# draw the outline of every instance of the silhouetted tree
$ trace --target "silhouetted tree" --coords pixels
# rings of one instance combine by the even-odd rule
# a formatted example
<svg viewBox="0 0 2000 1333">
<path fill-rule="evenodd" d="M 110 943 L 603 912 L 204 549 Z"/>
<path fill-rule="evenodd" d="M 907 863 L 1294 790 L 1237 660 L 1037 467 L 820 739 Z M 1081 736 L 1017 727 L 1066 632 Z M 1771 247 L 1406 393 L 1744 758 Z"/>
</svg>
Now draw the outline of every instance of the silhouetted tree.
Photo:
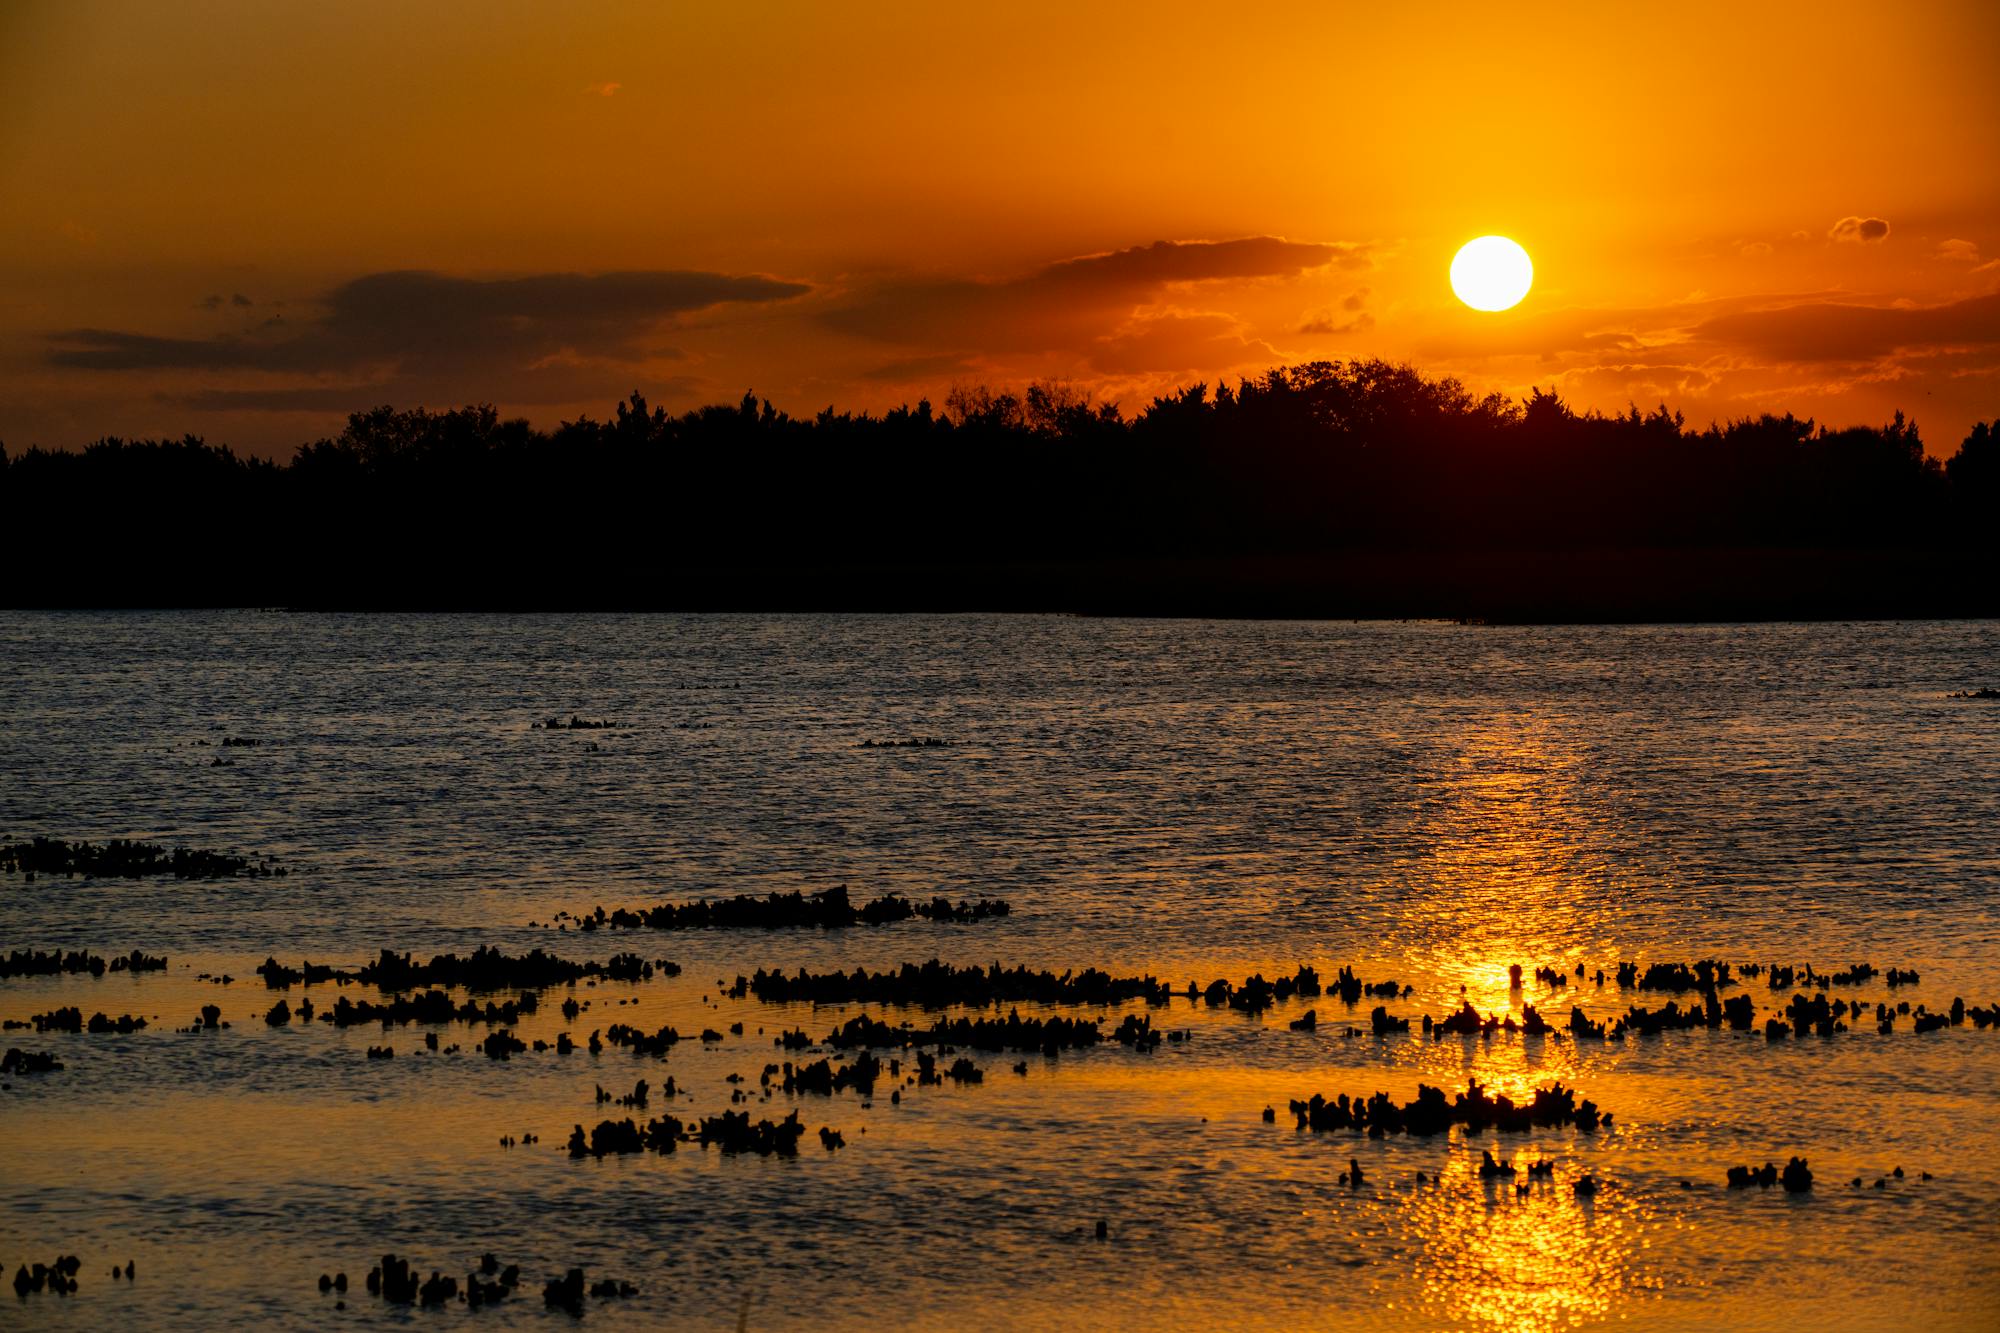
<svg viewBox="0 0 2000 1333">
<path fill-rule="evenodd" d="M 17 599 L 74 586 L 90 601 L 540 602 L 661 603 L 688 582 L 766 570 L 779 587 L 843 568 L 926 571 L 1083 562 L 1317 557 L 1339 552 L 1432 553 L 1524 550 L 1950 547 L 1990 551 L 2000 528 L 2000 440 L 1980 424 L 1945 467 L 1926 457 L 1914 422 L 1832 430 L 1785 413 L 1692 428 L 1669 408 L 1581 414 L 1541 387 L 1520 404 L 1386 361 L 1309 362 L 1226 384 L 1196 384 L 1155 398 L 1133 417 L 1057 381 L 1020 390 L 954 385 L 940 412 L 927 400 L 877 416 L 834 409 L 797 419 L 748 391 L 736 402 L 672 414 L 635 392 L 602 423 L 585 416 L 544 432 L 483 405 L 443 411 L 381 407 L 352 414 L 338 436 L 302 445 L 282 467 L 191 437 L 153 442 L 107 438 L 78 451 L 0 451 L 0 511 L 39 572 L 13 581 Z"/>
</svg>

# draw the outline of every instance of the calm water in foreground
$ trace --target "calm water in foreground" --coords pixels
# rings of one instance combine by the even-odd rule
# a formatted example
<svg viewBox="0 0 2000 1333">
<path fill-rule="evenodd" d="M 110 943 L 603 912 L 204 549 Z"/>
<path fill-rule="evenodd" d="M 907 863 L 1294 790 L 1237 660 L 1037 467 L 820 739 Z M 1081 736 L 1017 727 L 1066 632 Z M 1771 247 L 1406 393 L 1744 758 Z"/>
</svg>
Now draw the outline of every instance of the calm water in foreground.
<svg viewBox="0 0 2000 1333">
<path fill-rule="evenodd" d="M 497 1325 L 566 1323 L 540 1303 L 538 1282 L 572 1264 L 638 1284 L 634 1299 L 591 1303 L 588 1325 L 944 1324 L 1441 1328 L 1993 1328 L 2000 1325 L 2000 1033 L 1963 1028 L 1785 1041 L 1702 1030 L 1601 1045 L 1546 1038 L 1375 1038 L 1332 996 L 1253 1017 L 1177 1000 L 1155 1019 L 1192 1037 L 1157 1051 L 983 1058 L 984 1084 L 795 1100 L 807 1125 L 842 1128 L 848 1146 L 781 1160 L 703 1152 L 571 1161 L 562 1139 L 602 1117 L 592 1090 L 675 1076 L 682 1118 L 728 1107 L 732 1072 L 756 1082 L 783 1027 L 825 1032 L 849 1014 L 720 998 L 715 982 L 764 966 L 883 966 L 924 958 L 1156 973 L 1174 984 L 1343 965 L 1415 985 L 1398 1014 L 1543 1007 L 1618 1015 L 1637 992 L 1509 990 L 1506 967 L 1694 958 L 1919 968 L 1912 1005 L 2000 999 L 2000 704 L 1944 696 L 2000 680 L 1994 623 L 1533 629 L 963 617 L 483 617 L 0 613 L 0 838 L 125 836 L 276 856 L 296 869 L 283 881 L 0 880 L 0 947 L 168 953 L 167 974 L 0 981 L 0 1019 L 67 1005 L 157 1019 L 135 1036 L 5 1034 L 68 1065 L 0 1091 L 0 1263 L 81 1255 L 82 1292 L 0 1304 L 19 1327 L 416 1324 L 475 1316 L 383 1306 L 358 1281 L 385 1249 L 461 1276 L 483 1250 L 520 1263 L 538 1290 L 475 1317 Z M 623 1023 L 746 1032 L 667 1057 L 477 1053 L 486 1028 L 454 1025 L 430 1054 L 418 1028 L 265 1027 L 262 958 L 357 964 L 381 949 L 464 952 L 481 943 L 601 959 L 627 948 L 684 965 L 678 979 L 578 988 L 590 1008 L 566 1024 L 551 992 L 524 1039 Z M 1558 1179 L 1524 1196 L 1479 1181 L 1480 1138 L 1375 1140 L 1295 1131 L 1286 1098 L 1462 1086 L 1469 1075 L 1512 1093 L 1561 1079 L 1616 1114 L 1614 1129 L 1508 1137 L 1521 1159 L 1556 1158 Z M 855 891 L 1009 898 L 1007 921 L 828 932 L 559 933 L 532 925 L 565 910 L 846 883 Z M 1722 1189 L 1725 1167 L 1801 1154 L 1819 1176 L 1811 1195 Z M 534 719 L 573 712 L 626 724 L 606 732 L 530 731 Z M 942 736 L 943 749 L 858 749 L 861 740 Z M 343 1312 L 315 1284 L 334 1269 L 356 1280 Z M 178 1032 L 209 1002 L 232 1028 Z M 1359 1191 L 1335 1183 L 1351 1155 L 1369 1174 Z M 1590 1204 L 1569 1187 L 1586 1170 L 1604 1184 Z M 1751 983 L 1760 1016 L 1790 994 Z M 1310 1003 L 1319 1031 L 1287 1028 Z"/>
</svg>

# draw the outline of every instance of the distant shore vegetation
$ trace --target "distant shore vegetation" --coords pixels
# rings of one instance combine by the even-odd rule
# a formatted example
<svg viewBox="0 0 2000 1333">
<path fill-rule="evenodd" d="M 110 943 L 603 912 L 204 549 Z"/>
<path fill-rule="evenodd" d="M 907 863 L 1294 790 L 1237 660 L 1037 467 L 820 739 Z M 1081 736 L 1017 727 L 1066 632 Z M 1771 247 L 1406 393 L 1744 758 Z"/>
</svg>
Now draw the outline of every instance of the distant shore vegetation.
<svg viewBox="0 0 2000 1333">
<path fill-rule="evenodd" d="M 1550 391 L 1516 401 L 1380 360 L 1308 363 L 1223 385 L 1194 384 L 1129 414 L 1055 382 L 1010 392 L 975 386 L 884 413 L 791 415 L 754 396 L 673 415 L 635 393 L 602 422 L 588 417 L 543 430 L 482 405 L 446 411 L 384 407 L 353 413 L 339 436 L 301 444 L 284 463 L 249 457 L 203 439 L 104 439 L 79 450 L 0 451 L 0 501 L 32 566 L 4 599 L 14 605 L 842 605 L 952 604 L 1032 605 L 1073 584 L 1050 572 L 1169 567 L 1236 571 L 1203 585 L 1224 611 L 1245 567 L 1347 570 L 1318 580 L 1353 585 L 1357 557 L 1391 554 L 1439 571 L 1405 613 L 1481 612 L 1477 591 L 1450 605 L 1481 552 L 1541 552 L 1544 580 L 1565 551 L 1651 551 L 1626 581 L 1671 585 L 1674 551 L 1923 551 L 1913 570 L 1986 559 L 2000 534 L 2000 422 L 1978 425 L 1946 461 L 1927 456 L 1914 421 L 1835 429 L 1786 413 L 1695 426 L 1667 407 L 1577 413 Z M 1320 610 L 1396 610 L 1336 596 Z"/>
</svg>

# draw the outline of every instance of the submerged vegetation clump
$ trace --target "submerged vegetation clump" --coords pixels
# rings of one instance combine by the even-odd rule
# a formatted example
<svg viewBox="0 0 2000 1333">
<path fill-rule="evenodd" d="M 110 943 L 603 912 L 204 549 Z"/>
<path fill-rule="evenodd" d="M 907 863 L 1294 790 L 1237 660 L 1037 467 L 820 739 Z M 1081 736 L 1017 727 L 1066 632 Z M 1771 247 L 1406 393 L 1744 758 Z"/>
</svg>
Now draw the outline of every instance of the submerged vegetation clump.
<svg viewBox="0 0 2000 1333">
<path fill-rule="evenodd" d="M 133 840 L 112 839 L 103 844 L 37 837 L 27 842 L 0 844 L 0 872 L 19 873 L 30 880 L 38 874 L 114 878 L 139 878 L 169 875 L 177 879 L 256 878 L 287 875 L 287 868 L 267 858 L 255 860 L 204 849 L 169 848 Z"/>
<path fill-rule="evenodd" d="M 755 929 L 832 928 L 882 925 L 919 918 L 935 922 L 967 923 L 1007 916 L 1012 908 L 1005 900 L 984 899 L 955 902 L 941 896 L 923 902 L 892 893 L 855 906 L 845 885 L 807 895 L 798 891 L 659 905 L 638 910 L 620 909 L 607 913 L 601 905 L 591 913 L 573 918 L 581 930 L 644 928 L 662 930 L 750 928 Z"/>
<path fill-rule="evenodd" d="M 751 1120 L 748 1112 L 722 1112 L 687 1125 L 671 1114 L 642 1123 L 629 1119 L 600 1121 L 587 1135 L 581 1124 L 575 1126 L 566 1146 L 570 1157 L 638 1154 L 642 1152 L 673 1153 L 683 1141 L 717 1149 L 725 1155 L 751 1153 L 762 1156 L 797 1156 L 797 1144 L 806 1132 L 795 1110 L 780 1121 Z M 830 1148 L 839 1146 L 841 1136 L 822 1130 L 822 1141 Z"/>
<path fill-rule="evenodd" d="M 66 1067 L 49 1052 L 32 1052 L 11 1046 L 0 1059 L 0 1076 L 15 1074 L 37 1074 L 61 1071 Z"/>
<path fill-rule="evenodd" d="M 1474 1134 L 1488 1128 L 1511 1132 L 1525 1132 L 1533 1128 L 1571 1126 L 1588 1132 L 1613 1119 L 1588 1100 L 1578 1101 L 1575 1091 L 1559 1083 L 1536 1090 L 1530 1103 L 1518 1104 L 1506 1095 L 1490 1096 L 1477 1080 L 1469 1080 L 1467 1090 L 1448 1101 L 1443 1090 L 1420 1083 L 1416 1100 L 1400 1104 L 1387 1092 L 1376 1092 L 1364 1101 L 1342 1094 L 1331 1100 L 1319 1094 L 1289 1103 L 1299 1129 L 1321 1132 L 1349 1129 L 1378 1137 L 1394 1132 L 1433 1137 L 1459 1124 Z"/>
<path fill-rule="evenodd" d="M 1183 993 L 1190 1000 L 1199 999 L 1211 1007 L 1227 1006 L 1252 1014 L 1293 998 L 1316 998 L 1324 992 L 1317 969 L 1301 964 L 1292 976 L 1266 980 L 1261 973 L 1252 975 L 1239 985 L 1220 978 L 1203 987 L 1190 980 Z M 1345 1003 L 1354 1005 L 1364 994 L 1395 998 L 1404 988 L 1393 980 L 1366 984 L 1348 967 L 1342 966 L 1335 977 L 1334 990 Z"/>
<path fill-rule="evenodd" d="M 664 1057 L 683 1039 L 677 1030 L 670 1026 L 663 1026 L 652 1034 L 627 1024 L 614 1024 L 603 1032 L 603 1044 L 630 1049 L 634 1055 L 650 1055 Z M 601 1048 L 595 1031 L 591 1039 L 591 1051 L 595 1053 Z"/>
<path fill-rule="evenodd" d="M 1664 1032 L 1702 1030 L 1756 1031 L 1756 1010 L 1749 995 L 1739 994 L 1723 998 L 1710 989 L 1697 1004 L 1669 1000 L 1654 1010 L 1634 1003 L 1624 1013 L 1593 1020 L 1580 1005 L 1574 1005 L 1560 1028 L 1550 1023 L 1532 1004 L 1524 1006 L 1518 1019 L 1513 1013 L 1482 1015 L 1467 1001 L 1445 1018 L 1422 1017 L 1422 1030 L 1438 1041 L 1449 1035 L 1468 1036 L 1512 1035 L 1545 1036 L 1562 1030 L 1579 1039 L 1622 1042 L 1627 1036 L 1653 1036 Z M 1969 1018 L 1977 1029 L 2000 1023 L 2000 1006 L 1968 1005 L 1957 996 L 1946 1011 L 1932 1012 L 1924 1004 L 1869 1004 L 1861 1000 L 1831 999 L 1824 993 L 1796 992 L 1764 1021 L 1762 1030 L 1769 1041 L 1811 1035 L 1829 1037 L 1848 1032 L 1852 1024 L 1872 1021 L 1881 1036 L 1893 1032 L 1898 1018 L 1908 1016 L 1916 1033 L 1963 1025 Z M 1408 1029 L 1409 1021 L 1395 1018 L 1378 1006 L 1371 1019 L 1374 1036 Z"/>
<path fill-rule="evenodd" d="M 1614 967 L 1613 980 L 1619 988 L 1684 994 L 1692 991 L 1707 995 L 1738 984 L 1740 979 L 1763 978 L 1771 989 L 1810 988 L 1824 989 L 1865 987 L 1879 977 L 1890 988 L 1917 983 L 1919 975 L 1915 970 L 1891 967 L 1884 971 L 1867 962 L 1855 962 L 1830 972 L 1821 972 L 1811 964 L 1756 963 L 1733 964 L 1712 958 L 1692 962 L 1660 961 L 1641 966 L 1635 961 L 1620 961 Z M 1556 969 L 1537 967 L 1536 979 L 1546 986 L 1561 987 L 1568 980 Z M 1580 983 L 1585 976 L 1586 968 L 1578 964 L 1575 974 Z M 1596 980 L 1601 987 L 1605 978 L 1599 970 Z"/>
<path fill-rule="evenodd" d="M 883 1023 L 864 1014 L 856 1016 L 829 1034 L 821 1044 L 838 1049 L 938 1046 L 964 1047 L 984 1051 L 1039 1051 L 1052 1056 L 1065 1049 L 1079 1049 L 1097 1045 L 1105 1039 L 1098 1020 L 1024 1017 L 1012 1010 L 1005 1019 L 940 1018 L 927 1028 Z"/>
<path fill-rule="evenodd" d="M 1020 965 L 1006 970 L 999 965 L 958 967 L 935 959 L 919 964 L 906 963 L 896 970 L 813 973 L 802 968 L 790 975 L 777 970 L 760 969 L 748 978 L 740 975 L 725 994 L 740 999 L 747 995 L 772 1003 L 802 1002 L 829 1004 L 854 1002 L 916 1005 L 928 1008 L 995 1005 L 1010 1002 L 1065 1003 L 1106 1005 L 1136 1000 L 1164 1004 L 1171 994 L 1166 984 L 1152 977 L 1118 977 L 1095 969 L 1057 974 Z"/>
<path fill-rule="evenodd" d="M 434 1269 L 428 1280 L 421 1280 L 409 1261 L 389 1252 L 366 1275 L 368 1293 L 392 1304 L 437 1307 L 457 1302 L 475 1310 L 513 1297 L 522 1286 L 520 1265 L 510 1263 L 503 1268 L 493 1253 L 484 1254 L 475 1269 L 468 1271 L 463 1283 Z M 581 1317 L 585 1295 L 598 1299 L 629 1297 L 638 1293 L 632 1282 L 605 1278 L 586 1286 L 584 1268 L 573 1267 L 543 1284 L 544 1306 Z M 345 1273 L 319 1275 L 318 1291 L 344 1296 L 350 1287 Z"/>
<path fill-rule="evenodd" d="M 116 1034 L 126 1035 L 147 1028 L 146 1018 L 127 1014 L 112 1018 L 101 1012 L 95 1013 L 86 1021 L 78 1007 L 69 1006 L 34 1015 L 26 1022 L 10 1022 L 5 1025 L 10 1028 L 32 1026 L 37 1033 L 59 1032 L 63 1033 Z"/>
<path fill-rule="evenodd" d="M 87 973 L 94 977 L 103 977 L 106 973 L 162 971 L 167 967 L 167 957 L 147 955 L 135 948 L 130 954 L 106 958 L 84 951 L 53 950 L 48 952 L 13 950 L 0 960 L 0 978 Z"/>
<path fill-rule="evenodd" d="M 851 1088 L 865 1096 L 871 1094 L 884 1069 L 882 1061 L 871 1052 L 863 1051 L 851 1064 L 835 1066 L 825 1058 L 809 1063 L 782 1062 L 781 1089 L 787 1095 L 814 1094 L 829 1096 Z M 760 1081 L 768 1089 L 779 1069 L 775 1066 L 767 1066 Z"/>
<path fill-rule="evenodd" d="M 581 1125 L 576 1125 L 567 1145 L 568 1154 L 573 1157 L 634 1154 L 645 1151 L 668 1153 L 675 1151 L 685 1132 L 683 1122 L 671 1114 L 640 1124 L 629 1118 L 616 1121 L 603 1119 L 587 1136 Z"/>
<path fill-rule="evenodd" d="M 1793 1156 L 1782 1170 L 1768 1162 L 1760 1168 L 1739 1165 L 1728 1168 L 1725 1176 L 1730 1189 L 1741 1189 L 1754 1186 L 1765 1189 L 1780 1183 L 1788 1193 L 1804 1193 L 1810 1191 L 1814 1177 L 1805 1159 Z"/>
<path fill-rule="evenodd" d="M 679 966 L 667 960 L 650 961 L 631 953 L 617 954 L 606 962 L 568 960 L 537 949 L 522 955 L 511 955 L 484 945 L 465 957 L 452 953 L 435 955 L 427 962 L 417 963 L 411 954 L 383 949 L 376 960 L 351 971 L 305 962 L 293 969 L 270 957 L 256 969 L 270 989 L 325 983 L 372 985 L 386 993 L 438 986 L 480 991 L 542 989 L 593 979 L 636 982 L 651 980 L 657 972 L 667 976 L 679 975 Z"/>
<path fill-rule="evenodd" d="M 413 995 L 398 995 L 386 1002 L 353 1001 L 342 995 L 333 1006 L 318 1012 L 318 1021 L 340 1028 L 363 1025 L 446 1024 L 453 1022 L 514 1026 L 522 1016 L 535 1014 L 539 1006 L 535 991 L 523 991 L 517 998 L 499 1003 L 477 1004 L 469 1000 L 455 1005 L 444 991 L 435 989 Z"/>
<path fill-rule="evenodd" d="M 57 1295 L 72 1295 L 78 1290 L 77 1274 L 81 1266 L 81 1260 L 74 1254 L 58 1257 L 51 1264 L 35 1263 L 18 1267 L 11 1283 L 18 1298 L 24 1299 L 30 1294 L 46 1290 Z"/>
</svg>

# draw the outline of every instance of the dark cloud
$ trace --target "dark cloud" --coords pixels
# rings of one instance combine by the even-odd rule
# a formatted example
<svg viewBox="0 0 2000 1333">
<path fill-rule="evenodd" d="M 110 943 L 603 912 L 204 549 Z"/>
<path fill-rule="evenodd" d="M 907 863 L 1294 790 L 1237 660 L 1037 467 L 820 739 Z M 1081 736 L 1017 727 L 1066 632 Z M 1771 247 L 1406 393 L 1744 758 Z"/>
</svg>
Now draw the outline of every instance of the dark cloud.
<svg viewBox="0 0 2000 1333">
<path fill-rule="evenodd" d="M 544 367 L 508 376 L 502 393 L 468 384 L 461 393 L 442 388 L 427 391 L 415 381 L 400 380 L 362 385 L 347 383 L 261 388 L 219 388 L 161 395 L 163 401 L 200 411 L 346 413 L 375 404 L 436 406 L 499 399 L 513 406 L 566 405 L 617 395 L 636 387 L 655 399 L 706 387 L 695 376 L 661 376 L 622 369 L 609 377 L 603 367 Z"/>
<path fill-rule="evenodd" d="M 1115 332 L 1135 308 L 1153 301 L 1163 292 L 1185 284 L 1291 277 L 1323 267 L 1361 268 L 1373 261 L 1370 249 L 1363 245 L 1293 242 L 1266 236 L 1215 242 L 1164 242 L 1058 262 L 1019 278 L 1001 280 L 900 278 L 865 287 L 820 315 L 823 324 L 838 331 L 879 341 L 912 345 L 976 346 L 986 352 L 1040 352 L 1089 349 Z"/>
<path fill-rule="evenodd" d="M 1786 409 L 1853 421 L 1858 413 L 1911 409 L 1963 420 L 1987 410 L 1991 384 L 2000 379 L 2000 292 L 1934 305 L 1862 305 L 1850 294 L 1821 293 L 1707 299 L 1636 309 L 1552 311 L 1508 336 L 1460 343 L 1450 357 L 1426 354 L 1428 364 L 1469 369 L 1475 375 L 1526 375 L 1522 359 L 1533 358 L 1537 379 L 1545 375 L 1567 395 L 1587 404 L 1668 402 L 1698 419 Z M 1954 438 L 1951 424 L 1932 442 Z"/>
<path fill-rule="evenodd" d="M 1716 345 L 1753 356 L 1761 361 L 1793 364 L 1873 362 L 1893 354 L 1960 347 L 2000 345 L 2000 292 L 1936 306 L 1865 306 L 1824 301 L 1720 315 L 1697 324 L 1688 332 L 1691 342 Z"/>
<path fill-rule="evenodd" d="M 197 307 L 204 310 L 215 310 L 221 307 L 224 302 L 224 298 L 218 294 L 210 294 L 197 303 Z"/>
<path fill-rule="evenodd" d="M 1844 242 L 1869 243 L 1884 241 L 1890 233 L 1890 224 L 1882 218 L 1850 216 L 1839 219 L 1828 232 L 1829 239 Z"/>
<path fill-rule="evenodd" d="M 429 399 L 501 396 L 511 402 L 565 402 L 571 385 L 589 397 L 628 378 L 631 363 L 677 354 L 647 343 L 661 324 L 675 316 L 728 303 L 773 303 L 804 294 L 807 286 L 763 277 L 684 271 L 641 271 L 597 275 L 553 274 L 485 281 L 424 272 L 388 272 L 361 277 L 333 290 L 312 320 L 266 324 L 256 334 L 177 339 L 108 329 L 75 329 L 54 335 L 45 360 L 53 366 L 94 371 L 185 371 L 260 372 L 315 378 L 314 384 L 203 390 L 202 401 L 208 406 L 317 402 L 343 394 L 345 403 L 374 391 Z"/>
<path fill-rule="evenodd" d="M 1703 322 L 1733 313 L 1787 307 L 1831 299 L 1834 292 L 1812 291 L 1741 297 L 1715 297 L 1640 307 L 1538 309 L 1497 325 L 1470 323 L 1419 338 L 1413 349 L 1421 364 L 1510 356 L 1559 357 L 1629 351 L 1637 347 L 1678 341 Z"/>
<path fill-rule="evenodd" d="M 125 370 L 281 368 L 277 362 L 278 350 L 269 344 L 228 336 L 200 339 L 178 339 L 83 327 L 52 336 L 57 345 L 46 356 L 51 365 L 70 368 L 117 371 Z"/>
<path fill-rule="evenodd" d="M 586 353 L 632 352 L 655 325 L 674 315 L 726 303 L 781 301 L 807 292 L 803 284 L 699 272 L 654 271 L 587 276 L 563 274 L 492 280 L 467 279 L 422 272 L 393 272 L 367 276 L 342 285 L 323 300 L 324 313 L 294 337 L 268 340 L 228 336 L 183 340 L 103 329 L 76 329 L 54 335 L 47 359 L 53 365 L 97 370 L 200 369 L 253 369 L 279 371 L 330 371 L 382 364 L 445 363 L 504 367 L 510 358 L 545 357 L 568 349 Z"/>
</svg>

